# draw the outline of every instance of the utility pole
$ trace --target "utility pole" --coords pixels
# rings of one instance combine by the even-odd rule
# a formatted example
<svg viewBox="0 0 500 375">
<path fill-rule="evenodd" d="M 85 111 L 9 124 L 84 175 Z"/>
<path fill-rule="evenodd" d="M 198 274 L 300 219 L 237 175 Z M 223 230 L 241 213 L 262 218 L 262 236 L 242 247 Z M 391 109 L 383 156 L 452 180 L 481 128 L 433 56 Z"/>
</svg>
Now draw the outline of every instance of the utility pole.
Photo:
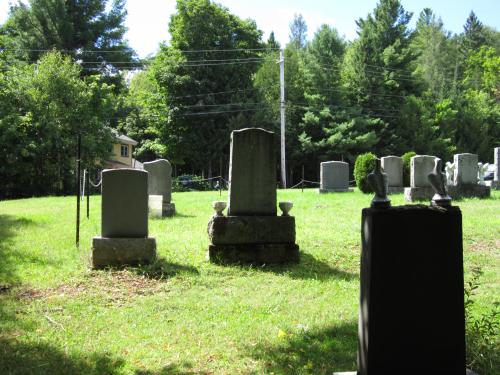
<svg viewBox="0 0 500 375">
<path fill-rule="evenodd" d="M 281 183 L 283 188 L 286 189 L 287 185 L 286 176 L 286 166 L 285 143 L 285 85 L 284 54 L 284 50 L 280 48 L 280 57 L 279 61 L 280 67 L 280 103 L 281 125 Z"/>
<path fill-rule="evenodd" d="M 80 237 L 80 205 L 81 183 L 81 136 L 82 135 L 78 134 L 77 139 L 77 148 L 76 167 L 77 171 L 76 176 L 76 183 L 77 197 L 76 195 L 77 201 L 76 227 L 76 246 L 79 247 Z"/>
</svg>

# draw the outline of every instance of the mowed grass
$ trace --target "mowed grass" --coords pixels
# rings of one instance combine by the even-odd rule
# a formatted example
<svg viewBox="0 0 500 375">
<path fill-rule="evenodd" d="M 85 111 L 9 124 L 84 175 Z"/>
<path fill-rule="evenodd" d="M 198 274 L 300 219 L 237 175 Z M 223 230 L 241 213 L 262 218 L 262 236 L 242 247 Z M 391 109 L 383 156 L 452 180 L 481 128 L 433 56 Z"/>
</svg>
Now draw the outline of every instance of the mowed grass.
<svg viewBox="0 0 500 375">
<path fill-rule="evenodd" d="M 296 218 L 297 241 L 301 250 L 301 264 L 278 266 L 219 266 L 208 263 L 205 254 L 208 246 L 207 223 L 213 212 L 211 205 L 212 200 L 227 200 L 227 193 L 209 192 L 173 193 L 178 214 L 173 218 L 149 221 L 150 235 L 156 237 L 159 259 L 153 266 L 120 270 L 89 271 L 88 264 L 91 237 L 100 234 L 100 197 L 92 196 L 90 219 L 86 219 L 83 203 L 80 249 L 75 248 L 75 197 L 51 197 L 0 202 L 0 374 L 328 374 L 334 371 L 347 371 L 356 369 L 361 209 L 369 205 L 372 196 L 357 192 L 320 195 L 314 190 L 278 191 L 278 200 L 294 201 L 292 213 Z M 500 296 L 500 192 L 495 192 L 489 200 L 466 199 L 457 203 L 463 210 L 464 251 L 466 280 L 475 266 L 484 271 L 477 295 L 477 308 L 487 310 Z M 393 204 L 404 204 L 402 195 L 392 196 Z"/>
</svg>

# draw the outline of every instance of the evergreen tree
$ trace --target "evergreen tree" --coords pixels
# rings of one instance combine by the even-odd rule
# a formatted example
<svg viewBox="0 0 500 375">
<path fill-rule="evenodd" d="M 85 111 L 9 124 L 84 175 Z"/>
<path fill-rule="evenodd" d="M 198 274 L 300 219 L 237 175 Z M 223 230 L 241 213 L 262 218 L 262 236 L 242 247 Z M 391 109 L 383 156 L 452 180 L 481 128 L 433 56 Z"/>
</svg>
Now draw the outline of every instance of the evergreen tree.
<svg viewBox="0 0 500 375">
<path fill-rule="evenodd" d="M 481 22 L 477 17 L 473 11 L 471 11 L 468 17 L 464 26 L 464 30 L 462 39 L 461 44 L 462 53 L 466 56 L 471 52 L 478 50 L 480 47 L 486 43 L 486 39 L 483 28 L 483 24 Z"/>
</svg>

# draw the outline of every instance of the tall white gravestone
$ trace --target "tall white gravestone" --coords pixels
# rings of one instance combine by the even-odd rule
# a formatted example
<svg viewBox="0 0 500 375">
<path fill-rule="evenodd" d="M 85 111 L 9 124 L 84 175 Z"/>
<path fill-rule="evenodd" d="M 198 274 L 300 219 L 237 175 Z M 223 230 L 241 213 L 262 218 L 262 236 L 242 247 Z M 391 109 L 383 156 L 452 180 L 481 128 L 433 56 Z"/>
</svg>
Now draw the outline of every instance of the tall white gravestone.
<svg viewBox="0 0 500 375">
<path fill-rule="evenodd" d="M 494 166 L 495 164 L 494 178 L 492 182 L 491 183 L 491 188 L 494 189 L 499 190 L 500 188 L 500 179 L 499 177 L 500 173 L 499 168 L 500 170 L 500 147 L 496 147 L 495 149 L 494 147 Z"/>
<path fill-rule="evenodd" d="M 396 156 L 387 156 L 381 158 L 381 164 L 383 171 L 387 174 L 388 182 L 388 193 L 391 194 L 398 193 L 402 193 L 404 189 L 403 186 L 403 158 Z"/>
<path fill-rule="evenodd" d="M 461 154 L 454 154 L 454 163 L 456 167 L 456 171 L 454 177 L 454 186 L 463 185 L 468 185 L 477 184 L 478 168 L 478 154 L 463 153 Z"/>
<path fill-rule="evenodd" d="M 153 217 L 162 217 L 175 215 L 175 204 L 171 202 L 172 178 L 171 176 L 172 172 L 172 168 L 169 162 L 163 158 L 152 162 L 148 162 L 144 163 L 144 168 L 148 173 L 149 214 Z"/>
<path fill-rule="evenodd" d="M 348 163 L 339 161 L 330 161 L 326 162 L 322 162 L 320 165 L 320 186 L 319 193 L 340 192 L 351 192 L 354 190 L 349 188 L 349 167 Z"/>
<path fill-rule="evenodd" d="M 299 260 L 299 249 L 295 242 L 295 217 L 287 215 L 292 206 L 291 202 L 280 202 L 280 208 L 283 212 L 282 216 L 277 216 L 276 183 L 277 185 L 276 160 L 274 146 L 274 133 L 258 128 L 250 128 L 232 131 L 231 137 L 228 216 L 223 216 L 224 202 L 214 202 L 213 207 L 217 213 L 209 220 L 208 231 L 210 242 L 208 253 L 209 261 L 220 263 L 280 263 Z"/>
<path fill-rule="evenodd" d="M 410 187 L 404 187 L 405 200 L 410 202 L 426 200 L 430 200 L 434 194 L 434 192 L 428 180 L 428 176 L 434 169 L 436 157 L 427 155 L 416 155 L 410 159 Z"/>
</svg>

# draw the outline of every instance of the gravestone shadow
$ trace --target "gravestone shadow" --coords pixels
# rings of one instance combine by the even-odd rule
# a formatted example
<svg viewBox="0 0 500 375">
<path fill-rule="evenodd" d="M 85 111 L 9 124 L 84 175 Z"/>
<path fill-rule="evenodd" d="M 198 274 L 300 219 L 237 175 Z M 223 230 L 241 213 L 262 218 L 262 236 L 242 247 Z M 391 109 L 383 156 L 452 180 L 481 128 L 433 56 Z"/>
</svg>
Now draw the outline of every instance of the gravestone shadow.
<svg viewBox="0 0 500 375">
<path fill-rule="evenodd" d="M 199 271 L 196 267 L 180 264 L 169 262 L 164 258 L 158 258 L 155 262 L 149 265 L 144 265 L 130 269 L 139 275 L 146 277 L 150 279 L 161 280 L 166 280 L 179 274 L 199 275 Z"/>
<path fill-rule="evenodd" d="M 342 279 L 348 281 L 359 279 L 359 274 L 345 271 L 333 267 L 326 262 L 319 260 L 312 255 L 301 251 L 300 254 L 300 263 L 291 263 L 255 266 L 251 267 L 262 272 L 268 272 L 289 277 L 295 279 L 313 279 L 323 281 L 331 279 Z M 250 267 L 247 265 L 238 265 L 243 268 Z"/>
<path fill-rule="evenodd" d="M 122 368 L 124 364 L 124 360 L 120 358 L 113 358 L 105 354 L 93 354 L 77 356 L 68 355 L 57 348 L 45 343 L 26 343 L 13 338 L 0 338 L 0 373 L 16 375 L 33 374 L 41 375 L 45 374 L 49 375 L 86 374 L 92 375 L 103 374 L 119 374 L 123 373 Z"/>
<path fill-rule="evenodd" d="M 261 343 L 254 347 L 249 347 L 249 354 L 255 359 L 264 363 L 265 373 L 288 374 L 297 374 L 301 373 L 312 374 L 331 374 L 337 371 L 354 371 L 357 367 L 357 323 L 350 322 L 338 326 L 334 326 L 319 330 L 306 331 L 298 334 L 293 333 L 284 335 L 281 339 L 282 343 L 278 344 L 271 344 Z"/>
<path fill-rule="evenodd" d="M 159 370 L 136 370 L 134 375 L 194 375 L 205 374 L 210 372 L 203 372 L 199 371 L 191 370 L 193 366 L 190 362 L 184 361 L 179 364 L 170 364 Z"/>
</svg>

